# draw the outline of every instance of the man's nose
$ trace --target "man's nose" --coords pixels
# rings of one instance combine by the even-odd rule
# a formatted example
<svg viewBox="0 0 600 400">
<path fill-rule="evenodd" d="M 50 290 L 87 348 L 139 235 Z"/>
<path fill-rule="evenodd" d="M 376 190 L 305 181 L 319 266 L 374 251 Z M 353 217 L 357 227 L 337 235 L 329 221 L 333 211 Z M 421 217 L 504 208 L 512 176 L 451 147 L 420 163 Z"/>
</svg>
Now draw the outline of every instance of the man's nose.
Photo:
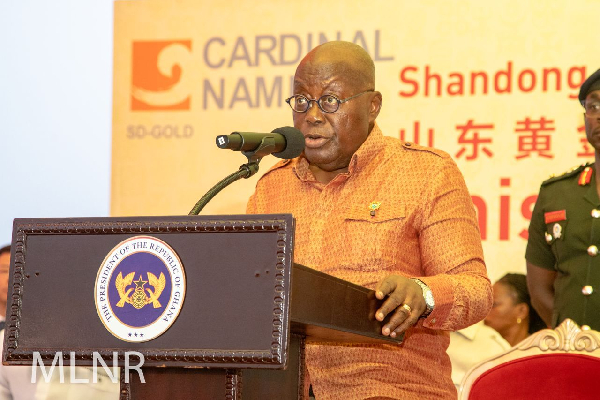
<svg viewBox="0 0 600 400">
<path fill-rule="evenodd" d="M 323 121 L 323 113 L 316 101 L 312 100 L 310 104 L 309 108 L 306 113 L 307 114 L 306 118 L 309 123 L 319 123 Z"/>
</svg>

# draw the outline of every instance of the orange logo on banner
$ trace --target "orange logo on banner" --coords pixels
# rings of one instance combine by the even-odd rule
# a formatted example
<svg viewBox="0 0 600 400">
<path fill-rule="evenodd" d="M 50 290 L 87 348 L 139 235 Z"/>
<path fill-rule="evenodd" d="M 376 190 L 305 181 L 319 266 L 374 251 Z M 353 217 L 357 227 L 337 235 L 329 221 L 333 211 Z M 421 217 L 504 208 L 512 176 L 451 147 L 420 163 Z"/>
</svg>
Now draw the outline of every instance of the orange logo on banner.
<svg viewBox="0 0 600 400">
<path fill-rule="evenodd" d="M 175 41 L 133 41 L 132 65 L 131 111 L 149 110 L 190 110 L 190 92 L 186 74 L 189 74 L 188 63 L 190 59 L 191 47 L 191 40 L 179 40 Z"/>
</svg>

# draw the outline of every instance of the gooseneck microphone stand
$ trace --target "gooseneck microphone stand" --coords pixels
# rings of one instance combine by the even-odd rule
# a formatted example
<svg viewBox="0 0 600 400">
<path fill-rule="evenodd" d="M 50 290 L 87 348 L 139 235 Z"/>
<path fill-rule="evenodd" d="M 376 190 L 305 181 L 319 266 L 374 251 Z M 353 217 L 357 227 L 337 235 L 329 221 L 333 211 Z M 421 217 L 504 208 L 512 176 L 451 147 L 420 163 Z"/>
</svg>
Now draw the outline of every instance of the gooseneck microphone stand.
<svg viewBox="0 0 600 400">
<path fill-rule="evenodd" d="M 241 152 L 247 157 L 248 161 L 247 163 L 240 166 L 238 171 L 231 174 L 223 179 L 214 186 L 197 202 L 188 215 L 198 215 L 200 212 L 213 197 L 230 184 L 238 180 L 243 178 L 247 179 L 257 173 L 259 169 L 259 161 L 265 156 L 271 154 L 275 149 L 275 141 L 273 137 L 264 137 L 261 143 L 255 150 L 251 151 Z"/>
</svg>

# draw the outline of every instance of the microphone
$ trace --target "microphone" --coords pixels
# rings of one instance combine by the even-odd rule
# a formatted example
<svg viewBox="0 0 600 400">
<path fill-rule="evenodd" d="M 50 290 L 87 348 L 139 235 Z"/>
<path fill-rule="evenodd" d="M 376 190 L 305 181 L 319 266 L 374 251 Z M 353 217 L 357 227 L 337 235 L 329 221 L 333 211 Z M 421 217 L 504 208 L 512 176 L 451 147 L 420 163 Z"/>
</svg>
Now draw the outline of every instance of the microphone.
<svg viewBox="0 0 600 400">
<path fill-rule="evenodd" d="M 268 146 L 260 150 L 265 150 L 278 158 L 287 159 L 291 159 L 297 157 L 303 152 L 305 145 L 304 137 L 300 130 L 292 127 L 282 127 L 274 129 L 271 133 L 237 132 L 233 132 L 229 135 L 221 135 L 217 136 L 216 141 L 217 146 L 222 149 L 230 149 L 234 151 L 251 152 L 256 150 L 263 145 Z"/>
</svg>

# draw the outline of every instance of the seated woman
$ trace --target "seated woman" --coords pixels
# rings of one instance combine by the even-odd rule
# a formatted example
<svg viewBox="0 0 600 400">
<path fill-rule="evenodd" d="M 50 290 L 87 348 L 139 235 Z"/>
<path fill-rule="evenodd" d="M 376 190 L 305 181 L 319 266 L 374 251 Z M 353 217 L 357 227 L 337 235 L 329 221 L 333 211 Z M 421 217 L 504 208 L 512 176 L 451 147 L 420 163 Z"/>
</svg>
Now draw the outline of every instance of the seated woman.
<svg viewBox="0 0 600 400">
<path fill-rule="evenodd" d="M 529 293 L 527 288 L 526 277 L 524 274 L 508 273 L 496 282 L 493 286 L 493 296 L 494 300 L 492 308 L 485 320 L 485 324 L 495 329 L 512 346 L 514 346 L 534 332 L 546 328 L 545 324 L 532 306 Z"/>
</svg>

